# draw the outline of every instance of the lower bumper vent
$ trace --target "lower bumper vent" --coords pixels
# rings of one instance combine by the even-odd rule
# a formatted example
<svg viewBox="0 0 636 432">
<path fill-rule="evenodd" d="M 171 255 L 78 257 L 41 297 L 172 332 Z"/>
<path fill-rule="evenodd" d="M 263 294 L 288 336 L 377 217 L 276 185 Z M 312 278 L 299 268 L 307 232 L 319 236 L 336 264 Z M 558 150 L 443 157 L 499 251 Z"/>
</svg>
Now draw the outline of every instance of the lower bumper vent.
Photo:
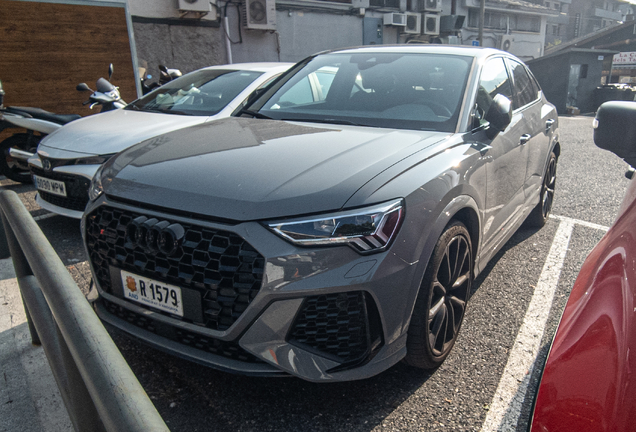
<svg viewBox="0 0 636 432">
<path fill-rule="evenodd" d="M 369 359 L 372 353 L 382 345 L 381 327 L 376 306 L 370 297 L 363 291 L 339 293 L 309 297 L 304 301 L 288 336 L 288 342 L 330 358 L 343 364 L 358 364 Z"/>
</svg>

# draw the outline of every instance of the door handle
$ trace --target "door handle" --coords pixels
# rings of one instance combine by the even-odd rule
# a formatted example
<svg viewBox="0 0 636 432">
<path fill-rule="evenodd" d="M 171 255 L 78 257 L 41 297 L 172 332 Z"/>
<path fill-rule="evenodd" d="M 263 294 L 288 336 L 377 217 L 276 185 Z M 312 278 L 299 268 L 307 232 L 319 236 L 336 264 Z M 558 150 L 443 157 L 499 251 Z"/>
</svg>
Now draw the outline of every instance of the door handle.
<svg viewBox="0 0 636 432">
<path fill-rule="evenodd" d="M 548 119 L 546 122 L 546 132 L 548 132 L 554 124 L 557 121 L 554 119 Z"/>
<path fill-rule="evenodd" d="M 520 137 L 520 145 L 524 145 L 533 137 L 529 134 L 525 134 Z"/>
</svg>

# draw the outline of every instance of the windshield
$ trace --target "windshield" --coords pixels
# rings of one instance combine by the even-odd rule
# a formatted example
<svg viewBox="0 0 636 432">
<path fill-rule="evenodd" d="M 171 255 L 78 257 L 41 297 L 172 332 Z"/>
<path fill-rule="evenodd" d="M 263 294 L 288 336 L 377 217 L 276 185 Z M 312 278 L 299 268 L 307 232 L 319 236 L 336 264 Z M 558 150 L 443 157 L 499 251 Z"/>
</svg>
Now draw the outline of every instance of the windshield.
<svg viewBox="0 0 636 432">
<path fill-rule="evenodd" d="M 467 56 L 417 53 L 334 53 L 315 57 L 290 78 L 274 86 L 249 108 L 253 114 L 280 120 L 293 120 L 405 129 L 432 130 L 451 132 L 455 130 L 472 58 Z"/>
<path fill-rule="evenodd" d="M 204 116 L 208 116 L 216 114 L 226 107 L 233 99 L 260 76 L 264 72 L 250 71 L 222 70 L 202 70 L 191 73 L 165 84 L 129 105 L 127 109 L 131 109 L 152 112 L 161 112 L 169 114 L 178 114 Z"/>
</svg>

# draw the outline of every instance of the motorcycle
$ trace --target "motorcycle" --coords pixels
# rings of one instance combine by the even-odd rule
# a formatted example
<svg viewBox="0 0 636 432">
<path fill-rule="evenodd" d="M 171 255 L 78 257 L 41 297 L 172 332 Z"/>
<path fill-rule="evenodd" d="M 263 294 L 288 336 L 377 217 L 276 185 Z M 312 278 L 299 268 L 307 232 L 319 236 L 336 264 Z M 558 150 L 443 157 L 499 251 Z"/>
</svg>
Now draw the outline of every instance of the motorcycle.
<svg viewBox="0 0 636 432">
<path fill-rule="evenodd" d="M 31 183 L 31 178 L 27 161 L 36 151 L 38 145 L 42 138 L 70 122 L 82 117 L 77 114 L 64 115 L 52 113 L 39 108 L 25 107 L 4 107 L 0 103 L 0 131 L 11 128 L 25 128 L 27 133 L 19 132 L 0 142 L 0 173 L 10 179 L 22 183 Z M 101 105 L 101 112 L 122 108 L 126 106 L 117 87 L 110 83 L 113 72 L 113 65 L 109 64 L 108 79 L 98 78 L 95 91 L 91 90 L 85 83 L 81 83 L 75 88 L 79 91 L 91 91 L 92 93 L 89 98 L 83 105 L 90 104 L 90 108 Z M 4 91 L 0 92 L 4 97 Z M 2 87 L 0 82 L 0 91 Z"/>
<path fill-rule="evenodd" d="M 145 95 L 156 88 L 159 87 L 172 80 L 182 76 L 180 69 L 167 68 L 163 65 L 159 65 L 160 74 L 158 82 L 147 83 L 151 78 L 152 80 L 152 75 L 143 73 L 141 80 L 140 78 L 143 95 Z"/>
</svg>

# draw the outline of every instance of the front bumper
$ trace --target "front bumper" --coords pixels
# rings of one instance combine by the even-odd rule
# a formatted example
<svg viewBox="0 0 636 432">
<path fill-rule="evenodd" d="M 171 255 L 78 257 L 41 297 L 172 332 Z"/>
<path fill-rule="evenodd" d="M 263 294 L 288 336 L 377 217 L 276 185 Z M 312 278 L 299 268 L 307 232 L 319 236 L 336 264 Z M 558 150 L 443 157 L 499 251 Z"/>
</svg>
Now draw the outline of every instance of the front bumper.
<svg viewBox="0 0 636 432">
<path fill-rule="evenodd" d="M 92 178 L 100 165 L 65 165 L 57 166 L 49 170 L 43 168 L 41 159 L 36 155 L 28 160 L 31 171 L 31 174 L 50 179 L 65 182 L 67 195 L 66 197 L 56 195 L 43 191 L 39 191 L 36 197 L 36 201 L 40 207 L 57 214 L 68 217 L 77 219 L 81 219 L 85 208 L 88 202 L 88 189 Z"/>
<path fill-rule="evenodd" d="M 180 357 L 226 371 L 252 375 L 292 375 L 311 381 L 343 381 L 367 378 L 384 371 L 406 355 L 406 330 L 412 304 L 408 304 L 417 266 L 409 265 L 389 251 L 370 256 L 361 256 L 347 246 L 332 248 L 298 248 L 284 241 L 258 223 L 252 222 L 230 225 L 191 219 L 161 212 L 136 208 L 102 198 L 88 206 L 82 229 L 99 295 L 94 307 L 101 319 L 155 347 Z M 262 279 L 247 306 L 230 306 L 243 311 L 225 326 L 214 322 L 210 325 L 187 314 L 181 319 L 125 299 L 117 281 L 118 268 L 174 284 L 176 279 L 163 278 L 157 271 L 148 270 L 152 266 L 141 251 L 113 241 L 117 234 L 107 228 L 91 229 L 98 219 L 118 228 L 129 218 L 141 214 L 185 225 L 195 223 L 203 232 L 226 233 L 233 238 L 245 239 L 263 258 Z M 180 258 L 179 271 L 185 275 L 197 266 L 189 256 Z M 186 291 L 196 287 L 196 274 L 190 280 L 186 278 L 177 283 Z M 213 303 L 206 300 L 209 292 L 205 289 L 200 292 L 203 311 Z M 365 349 L 359 347 L 361 327 L 367 336 Z M 213 297 L 229 296 L 220 287 Z M 101 232 L 105 238 L 94 237 Z"/>
</svg>

